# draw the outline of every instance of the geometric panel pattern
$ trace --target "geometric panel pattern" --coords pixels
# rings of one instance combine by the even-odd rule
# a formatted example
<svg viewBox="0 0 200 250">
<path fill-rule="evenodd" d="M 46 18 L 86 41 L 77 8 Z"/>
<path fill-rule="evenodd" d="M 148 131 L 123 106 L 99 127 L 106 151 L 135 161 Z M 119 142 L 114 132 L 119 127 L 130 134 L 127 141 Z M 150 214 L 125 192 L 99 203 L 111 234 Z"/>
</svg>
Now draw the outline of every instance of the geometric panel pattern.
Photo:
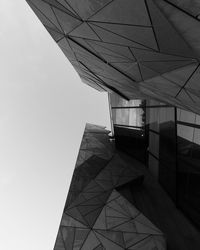
<svg viewBox="0 0 200 250">
<path fill-rule="evenodd" d="M 137 185 L 143 181 L 143 174 L 132 166 L 130 166 L 113 150 L 114 148 L 109 139 L 108 132 L 102 127 L 87 124 L 81 145 L 69 193 L 62 217 L 55 245 L 54 250 L 110 250 L 137 249 L 144 250 L 148 249 L 155 250 L 166 250 L 166 242 L 163 233 L 150 221 L 132 204 L 116 190 L 120 187 L 130 182 Z M 82 160 L 82 150 L 90 152 L 90 156 Z M 107 152 L 103 149 L 107 147 Z M 102 149 L 102 154 L 99 153 Z"/>
<path fill-rule="evenodd" d="M 200 45 L 200 5 L 197 1 L 181 0 L 26 0 L 66 56 L 72 64 L 84 82 L 93 87 L 101 91 L 113 91 L 126 99 L 140 99 L 152 98 L 199 113 L 200 113 L 200 76 L 199 71 Z"/>
</svg>

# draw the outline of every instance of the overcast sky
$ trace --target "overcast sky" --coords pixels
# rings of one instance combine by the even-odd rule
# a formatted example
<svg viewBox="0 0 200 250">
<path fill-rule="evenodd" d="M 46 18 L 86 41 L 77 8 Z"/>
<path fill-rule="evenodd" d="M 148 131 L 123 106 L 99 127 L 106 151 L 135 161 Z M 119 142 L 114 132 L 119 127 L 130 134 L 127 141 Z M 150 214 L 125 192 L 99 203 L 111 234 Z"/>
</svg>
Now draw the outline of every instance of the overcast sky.
<svg viewBox="0 0 200 250">
<path fill-rule="evenodd" d="M 77 74 L 63 54 L 24 0 L 0 0 L 0 66 L 1 70 L 0 77 L 0 208 L 0 250 L 49 250 L 53 249 L 54 244 L 64 204 L 72 175 L 85 124 L 87 122 L 103 125 L 109 127 L 109 119 L 107 95 L 98 92 L 82 83 Z"/>
</svg>

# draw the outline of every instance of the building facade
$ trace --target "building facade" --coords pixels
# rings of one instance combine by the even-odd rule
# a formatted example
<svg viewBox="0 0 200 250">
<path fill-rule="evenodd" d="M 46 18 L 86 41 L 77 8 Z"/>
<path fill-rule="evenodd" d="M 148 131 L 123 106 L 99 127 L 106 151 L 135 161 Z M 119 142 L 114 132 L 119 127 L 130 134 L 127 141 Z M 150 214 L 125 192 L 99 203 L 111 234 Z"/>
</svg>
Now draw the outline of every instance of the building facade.
<svg viewBox="0 0 200 250">
<path fill-rule="evenodd" d="M 199 1 L 185 0 L 181 1 L 175 0 L 56 0 L 26 0 L 76 70 L 84 82 L 101 91 L 115 92 L 126 99 L 154 99 L 195 112 L 200 113 L 199 104 L 199 77 L 200 36 L 199 32 L 200 26 L 199 17 L 200 9 L 200 5 Z"/>
<path fill-rule="evenodd" d="M 63 212 L 59 229 L 54 248 L 54 250 L 122 250 L 126 249 L 143 250 L 152 249 L 163 250 L 183 249 L 181 250 L 199 249 L 200 243 L 200 234 L 196 227 L 190 222 L 182 212 L 187 204 L 187 208 L 192 205 L 189 200 L 195 198 L 196 192 L 187 201 L 186 199 L 190 194 L 182 192 L 179 198 L 179 206 L 182 206 L 182 211 L 175 203 L 174 192 L 176 192 L 173 175 L 166 181 L 170 174 L 165 176 L 161 167 L 163 163 L 159 158 L 159 163 L 152 162 L 152 159 L 148 155 L 153 155 L 155 147 L 151 147 L 146 152 L 148 161 L 139 154 L 137 148 L 139 144 L 145 145 L 145 141 L 139 142 L 138 129 L 134 129 L 130 132 L 131 128 L 116 132 L 115 136 L 115 140 L 109 136 L 109 132 L 103 127 L 87 124 L 85 130 L 82 140 L 69 192 Z M 133 142 L 136 137 L 137 144 L 124 141 L 123 136 L 130 138 Z M 168 161 L 174 162 L 174 159 L 169 157 L 169 152 L 165 163 L 169 169 Z M 149 140 L 152 140 L 151 135 L 149 135 Z M 132 150 L 129 149 L 131 144 Z"/>
<path fill-rule="evenodd" d="M 112 118 L 114 125 L 114 129 L 116 144 L 117 148 L 128 154 L 143 163 L 162 186 L 180 210 L 200 229 L 200 210 L 199 212 L 200 198 L 199 194 L 200 186 L 200 174 L 199 170 L 200 162 L 199 158 L 200 152 L 200 115 L 153 100 L 148 100 L 144 102 L 136 103 L 132 101 L 127 101 L 118 96 L 112 94 L 111 101 Z M 133 116 L 137 115 L 137 119 Z"/>
<path fill-rule="evenodd" d="M 113 131 L 112 137 L 103 127 L 91 125 L 86 126 L 70 189 L 64 210 L 54 250 L 84 249 L 100 249 L 147 249 L 196 250 L 200 249 L 200 158 L 200 69 L 199 65 L 200 49 L 200 2 L 195 0 L 38 0 L 27 0 L 27 2 L 76 70 L 83 82 L 100 91 L 108 91 Z"/>
<path fill-rule="evenodd" d="M 64 210 L 57 238 L 54 249 L 66 250 L 80 249 L 84 250 L 103 249 L 117 250 L 128 249 L 166 249 L 166 244 L 164 234 L 149 220 L 124 196 L 122 191 L 125 186 L 139 186 L 143 181 L 144 175 L 142 169 L 140 170 L 140 163 L 133 166 L 125 160 L 124 156 L 122 156 L 114 149 L 114 142 L 109 139 L 108 131 L 101 127 L 87 124 L 84 133 L 77 161 L 68 196 Z"/>
</svg>

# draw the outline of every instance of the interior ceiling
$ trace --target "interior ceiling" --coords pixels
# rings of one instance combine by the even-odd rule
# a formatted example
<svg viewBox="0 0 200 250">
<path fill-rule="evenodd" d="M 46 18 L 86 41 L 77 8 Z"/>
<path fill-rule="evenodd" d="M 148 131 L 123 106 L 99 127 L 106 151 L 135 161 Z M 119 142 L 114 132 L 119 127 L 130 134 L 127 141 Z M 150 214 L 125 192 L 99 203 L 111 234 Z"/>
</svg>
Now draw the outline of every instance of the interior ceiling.
<svg viewBox="0 0 200 250">
<path fill-rule="evenodd" d="M 127 99 L 146 98 L 151 98 L 190 110 L 200 114 L 200 83 L 200 69 L 199 65 L 200 49 L 200 22 L 199 18 L 200 8 L 200 2 L 196 0 L 95 0 L 27 0 L 28 3 L 77 71 L 83 81 L 89 85 L 101 91 L 113 91 L 118 94 Z"/>
</svg>

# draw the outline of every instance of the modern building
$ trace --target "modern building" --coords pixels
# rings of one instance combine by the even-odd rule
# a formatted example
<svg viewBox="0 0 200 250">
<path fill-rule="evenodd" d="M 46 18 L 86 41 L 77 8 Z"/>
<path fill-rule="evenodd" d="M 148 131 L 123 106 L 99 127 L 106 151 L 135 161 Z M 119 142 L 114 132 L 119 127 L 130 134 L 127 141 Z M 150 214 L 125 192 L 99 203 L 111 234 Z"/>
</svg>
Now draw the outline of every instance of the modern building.
<svg viewBox="0 0 200 250">
<path fill-rule="evenodd" d="M 71 184 L 54 250 L 82 249 L 87 250 L 114 249 L 151 249 L 196 250 L 200 249 L 200 107 L 200 69 L 199 65 L 200 49 L 200 2 L 196 0 L 39 0 L 26 0 L 81 77 L 82 81 L 100 91 L 108 91 L 113 128 L 112 136 L 102 127 L 87 124 Z"/>
<path fill-rule="evenodd" d="M 114 143 L 108 136 L 108 131 L 101 127 L 87 124 L 85 130 L 82 141 L 67 200 L 64 210 L 57 238 L 54 249 L 82 249 L 86 250 L 99 249 L 97 250 L 106 249 L 114 250 L 131 249 L 166 249 L 166 243 L 164 234 L 148 219 L 128 200 L 132 200 L 128 192 L 133 188 L 137 188 L 142 184 L 144 177 L 144 170 L 143 165 L 136 161 L 131 160 L 125 155 L 115 150 Z"/>
</svg>

